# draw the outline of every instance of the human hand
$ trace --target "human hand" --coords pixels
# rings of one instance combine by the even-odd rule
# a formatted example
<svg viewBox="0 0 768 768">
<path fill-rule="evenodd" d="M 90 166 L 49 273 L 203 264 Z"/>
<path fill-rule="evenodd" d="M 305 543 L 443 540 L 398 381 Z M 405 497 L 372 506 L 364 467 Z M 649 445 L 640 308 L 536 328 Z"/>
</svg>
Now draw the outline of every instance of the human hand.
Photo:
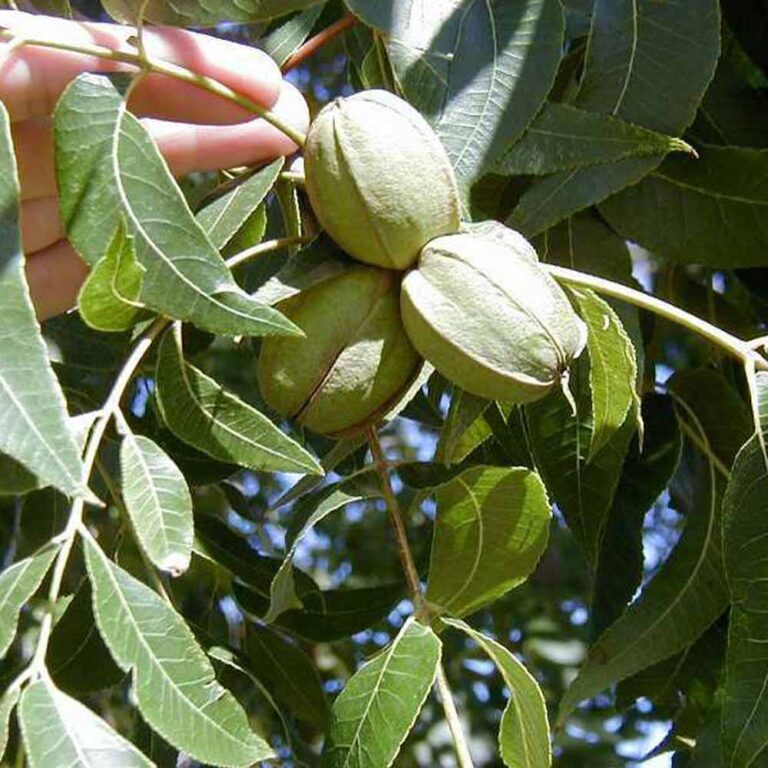
<svg viewBox="0 0 768 768">
<path fill-rule="evenodd" d="M 31 296 L 41 321 L 72 307 L 88 269 L 64 237 L 59 212 L 55 175 L 51 115 L 57 100 L 70 81 L 83 72 L 131 71 L 131 66 L 86 55 L 30 46 L 11 49 L 0 43 L 0 97 L 10 114 L 21 183 L 21 229 Z M 145 77 L 132 93 L 129 108 L 143 120 L 175 175 L 257 163 L 296 150 L 295 144 L 276 128 L 233 103 L 194 86 L 153 73 Z M 215 79 L 247 98 L 271 110 L 279 119 L 305 133 L 309 118 L 305 100 L 293 86 L 283 81 L 278 67 L 263 51 L 176 28 L 148 27 L 143 34 L 148 56 L 170 62 Z M 127 40 L 136 33 L 132 28 L 109 24 L 81 23 L 11 11 L 0 11 L 0 26 L 25 36 L 80 45 L 97 45 L 116 50 L 136 51 Z"/>
</svg>

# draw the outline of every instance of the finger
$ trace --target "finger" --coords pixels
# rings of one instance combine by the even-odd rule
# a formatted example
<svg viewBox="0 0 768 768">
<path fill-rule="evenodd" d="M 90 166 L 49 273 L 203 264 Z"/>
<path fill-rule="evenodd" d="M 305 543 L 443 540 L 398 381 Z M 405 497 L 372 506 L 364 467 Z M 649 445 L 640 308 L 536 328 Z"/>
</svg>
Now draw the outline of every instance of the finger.
<svg viewBox="0 0 768 768">
<path fill-rule="evenodd" d="M 280 91 L 281 77 L 276 64 L 262 51 L 186 30 L 158 27 L 145 30 L 145 44 L 150 57 L 169 61 L 213 78 L 260 104 L 269 107 L 277 100 Z M 7 44 L 0 48 L 0 94 L 14 121 L 49 115 L 66 84 L 84 71 L 110 72 L 136 70 L 133 66 L 104 60 L 98 57 L 28 45 L 9 51 Z M 228 101 L 193 86 L 162 76 L 154 75 L 145 79 L 135 92 L 135 108 L 143 114 L 196 122 L 232 123 L 248 119 L 251 113 Z M 10 11 L 0 11 L 0 25 L 19 35 L 77 45 L 97 45 L 116 50 L 136 52 L 127 40 L 134 32 L 133 28 L 107 24 L 88 24 Z"/>
<path fill-rule="evenodd" d="M 232 126 L 204 126 L 145 119 L 144 123 L 154 138 L 174 174 L 180 176 L 196 171 L 205 171 L 254 164 L 279 156 L 293 153 L 298 148 L 284 133 L 262 119 L 258 119 Z M 279 99 L 272 110 L 275 115 L 301 132 L 306 132 L 309 122 L 309 112 L 304 98 L 292 85 L 285 83 Z"/>
<path fill-rule="evenodd" d="M 12 132 L 20 182 L 22 200 L 54 197 L 57 193 L 54 160 L 54 148 L 51 121 L 46 119 L 32 119 L 12 124 Z"/>
<path fill-rule="evenodd" d="M 64 234 L 60 220 L 58 199 L 53 197 L 24 201 L 21 210 L 21 228 L 23 249 L 25 253 L 33 253 L 44 249 L 63 238 Z"/>
<path fill-rule="evenodd" d="M 74 306 L 78 292 L 88 272 L 88 268 L 67 242 L 63 240 L 26 258 L 26 274 L 33 303 L 38 317 L 41 321 L 61 313 Z"/>
</svg>

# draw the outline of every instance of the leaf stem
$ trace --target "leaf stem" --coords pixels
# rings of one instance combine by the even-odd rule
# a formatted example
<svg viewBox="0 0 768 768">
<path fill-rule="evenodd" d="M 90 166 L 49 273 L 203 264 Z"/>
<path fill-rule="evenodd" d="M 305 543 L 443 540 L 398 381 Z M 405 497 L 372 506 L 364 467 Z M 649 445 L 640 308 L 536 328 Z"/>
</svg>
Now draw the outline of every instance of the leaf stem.
<svg viewBox="0 0 768 768">
<path fill-rule="evenodd" d="M 768 361 L 755 351 L 753 342 L 745 341 L 694 315 L 656 297 L 613 281 L 559 266 L 548 264 L 542 264 L 543 268 L 559 281 L 572 285 L 592 289 L 597 292 L 619 299 L 659 315 L 698 334 L 718 346 L 743 363 L 754 364 L 758 370 L 768 370 Z"/>
<path fill-rule="evenodd" d="M 436 681 L 439 693 L 458 759 L 459 768 L 473 768 L 473 764 L 460 719 L 445 672 L 442 661 L 438 665 Z"/>
<path fill-rule="evenodd" d="M 320 32 L 307 41 L 294 52 L 282 65 L 281 70 L 284 74 L 294 69 L 340 34 L 357 23 L 357 18 L 351 13 L 343 17 Z"/>
<path fill-rule="evenodd" d="M 83 54 L 106 60 L 132 65 L 143 71 L 167 76 L 203 89 L 232 102 L 264 119 L 291 139 L 298 147 L 303 147 L 306 136 L 279 118 L 270 110 L 240 94 L 211 77 L 199 74 L 176 64 L 152 59 L 137 52 L 116 51 L 103 46 L 78 44 L 20 36 L 7 29 L 0 29 L 0 40 L 6 40 L 15 45 L 26 45 Z"/>
<path fill-rule="evenodd" d="M 166 327 L 170 321 L 165 318 L 158 318 L 139 340 L 123 366 L 93 426 L 86 445 L 83 463 L 84 467 L 82 481 L 83 487 L 87 486 L 96 461 L 98 450 L 107 427 L 111 419 L 120 406 L 120 402 L 136 370 L 154 341 Z M 31 678 L 45 674 L 45 659 L 52 629 L 55 606 L 58 601 L 66 567 L 78 533 L 82 524 L 85 501 L 84 496 L 80 496 L 73 501 L 66 527 L 60 537 L 61 547 L 55 562 L 48 594 L 46 612 L 43 618 L 35 653 L 30 666 Z"/>
<path fill-rule="evenodd" d="M 395 534 L 398 552 L 413 603 L 416 619 L 428 624 L 430 618 L 430 611 L 422 590 L 418 573 L 408 541 L 401 509 L 392 487 L 389 471 L 391 464 L 385 458 L 376 429 L 372 427 L 369 432 L 369 442 L 376 470 L 380 478 L 382 491 Z M 446 719 L 451 733 L 460 768 L 474 768 L 461 726 L 460 721 L 442 665 L 438 664 L 437 684 Z"/>
<path fill-rule="evenodd" d="M 270 252 L 294 245 L 300 244 L 304 244 L 310 241 L 310 238 L 298 236 L 288 237 L 278 238 L 260 243 L 244 250 L 234 255 L 225 261 L 230 270 L 245 262 Z"/>
</svg>

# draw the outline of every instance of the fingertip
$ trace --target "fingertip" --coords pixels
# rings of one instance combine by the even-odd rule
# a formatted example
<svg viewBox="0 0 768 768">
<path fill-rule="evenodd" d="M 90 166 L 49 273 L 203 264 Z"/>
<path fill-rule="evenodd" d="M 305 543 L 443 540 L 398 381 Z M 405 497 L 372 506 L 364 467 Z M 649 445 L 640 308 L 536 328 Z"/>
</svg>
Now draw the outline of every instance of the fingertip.
<svg viewBox="0 0 768 768">
<path fill-rule="evenodd" d="M 272 110 L 276 117 L 289 125 L 301 134 L 306 134 L 310 124 L 310 115 L 308 105 L 304 97 L 296 87 L 287 81 L 283 81 L 281 93 Z M 279 153 L 287 155 L 297 151 L 298 146 L 281 132 L 278 140 L 282 145 Z"/>
</svg>

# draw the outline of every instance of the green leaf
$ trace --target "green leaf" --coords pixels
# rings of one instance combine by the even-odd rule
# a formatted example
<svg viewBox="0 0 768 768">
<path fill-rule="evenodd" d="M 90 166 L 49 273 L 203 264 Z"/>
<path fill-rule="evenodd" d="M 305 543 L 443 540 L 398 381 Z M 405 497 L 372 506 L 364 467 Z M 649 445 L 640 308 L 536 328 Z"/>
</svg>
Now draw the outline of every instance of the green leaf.
<svg viewBox="0 0 768 768">
<path fill-rule="evenodd" d="M 5 691 L 0 695 L 0 762 L 5 752 L 8 743 L 9 733 L 10 718 L 15 707 L 19 699 L 21 692 L 20 688 L 16 687 Z"/>
<path fill-rule="evenodd" d="M 405 595 L 405 587 L 402 582 L 374 587 L 335 589 L 300 596 L 306 607 L 300 610 L 288 610 L 276 619 L 274 626 L 291 634 L 313 643 L 332 642 L 347 638 L 370 627 L 386 618 Z M 236 584 L 234 588 L 235 597 L 242 608 L 248 613 L 261 618 L 270 604 L 255 593 Z"/>
<path fill-rule="evenodd" d="M 395 13 L 391 4 L 373 0 L 347 0 L 347 6 L 368 24 L 384 32 L 389 55 L 398 83 L 406 98 L 430 120 L 446 147 L 461 185 L 466 189 L 490 168 L 494 160 L 531 122 L 546 98 L 561 58 L 564 26 L 562 10 L 557 0 L 523 0 L 517 4 L 496 0 L 457 3 L 450 0 L 405 0 L 397 4 Z"/>
<path fill-rule="evenodd" d="M 122 95 L 108 78 L 88 74 L 78 77 L 63 94 L 54 113 L 57 176 L 61 200 L 61 213 L 69 239 L 88 263 L 94 266 L 105 254 L 122 215 L 134 240 L 136 259 L 145 270 L 138 299 L 141 304 L 177 320 L 187 320 L 212 333 L 260 335 L 299 333 L 294 325 L 277 312 L 252 300 L 237 286 L 223 260 L 196 220 L 152 139 L 138 119 L 128 112 Z"/>
<path fill-rule="evenodd" d="M 19 720 L 29 761 L 36 768 L 57 768 L 64 765 L 76 768 L 102 768 L 113 765 L 122 768 L 146 768 L 155 766 L 129 742 L 118 734 L 103 720 L 81 703 L 58 690 L 48 680 L 41 680 L 30 685 L 23 693 L 19 707 Z"/>
<path fill-rule="evenodd" d="M 323 473 L 318 463 L 304 448 L 281 432 L 268 418 L 235 396 L 221 389 L 215 381 L 183 360 L 178 333 L 174 331 L 165 335 L 160 345 L 156 375 L 157 401 L 165 423 L 178 438 L 218 460 L 258 470 L 273 471 Z"/>
<path fill-rule="evenodd" d="M 46 666 L 56 686 L 70 695 L 102 690 L 121 681 L 125 675 L 116 665 L 101 638 L 95 623 L 92 605 L 92 592 L 88 581 L 84 580 L 67 606 L 63 614 L 54 625 L 46 658 Z"/>
<path fill-rule="evenodd" d="M 249 624 L 246 630 L 244 649 L 250 661 L 250 668 L 255 675 L 296 718 L 311 724 L 321 732 L 325 731 L 328 722 L 329 708 L 315 665 L 298 645 L 266 627 Z"/>
<path fill-rule="evenodd" d="M 600 544 L 630 441 L 636 429 L 637 419 L 635 412 L 630 413 L 621 428 L 591 460 L 587 461 L 592 438 L 591 394 L 589 384 L 589 361 L 583 355 L 571 369 L 570 386 L 577 404 L 576 416 L 562 393 L 556 392 L 526 407 L 530 445 L 536 466 L 555 502 L 561 510 L 570 528 L 591 564 L 596 562 Z"/>
<path fill-rule="evenodd" d="M 616 2 L 595 4 L 582 83 L 575 106 L 585 110 L 607 114 L 633 124 L 673 136 L 681 134 L 693 121 L 697 107 L 712 77 L 719 54 L 720 20 L 717 0 L 693 0 L 683 3 L 648 0 L 616 0 Z M 535 183 L 523 196 L 507 223 L 530 236 L 638 181 L 655 168 L 663 157 L 659 156 L 646 158 L 629 158 L 608 164 L 561 172 Z M 657 87 L 662 79 L 665 87 Z"/>
<path fill-rule="evenodd" d="M 149 438 L 135 435 L 127 428 L 120 446 L 120 458 L 122 491 L 126 507 L 139 543 L 152 563 L 158 568 L 176 577 L 188 569 L 191 556 L 193 536 L 193 520 L 192 499 L 184 476 L 169 456 Z"/>
<path fill-rule="evenodd" d="M 485 424 L 485 429 L 475 427 L 481 420 L 482 415 L 489 405 L 490 401 L 468 393 L 458 388 L 454 388 L 448 413 L 441 431 L 438 445 L 435 455 L 435 461 L 448 465 L 459 463 L 486 438 L 490 437 L 492 431 Z"/>
<path fill-rule="evenodd" d="M 246 714 L 231 694 L 217 683 L 210 663 L 181 616 L 152 590 L 109 561 L 98 545 L 89 537 L 84 540 L 87 567 L 93 590 L 94 612 L 100 633 L 119 666 L 132 673 L 135 696 L 144 718 L 168 742 L 201 762 L 245 767 L 272 756 L 269 746 L 250 729 Z"/>
<path fill-rule="evenodd" d="M 15 636 L 20 612 L 25 603 L 31 598 L 40 586 L 58 551 L 57 547 L 49 546 L 33 556 L 20 561 L 5 569 L 0 575 L 0 659 L 5 656 Z"/>
<path fill-rule="evenodd" d="M 733 603 L 729 627 L 722 729 L 725 764 L 734 768 L 762 765 L 768 745 L 768 662 L 763 651 L 768 635 L 767 609 L 768 604 L 766 556 L 764 543 L 768 530 L 765 514 L 765 499 L 768 492 L 768 474 L 759 441 L 755 437 L 737 454 L 724 500 L 724 548 L 726 572 Z"/>
<path fill-rule="evenodd" d="M 69 495 L 82 493 L 82 464 L 76 444 L 68 427 L 66 406 L 63 395 L 51 368 L 46 349 L 34 313 L 24 272 L 24 258 L 21 250 L 19 185 L 8 114 L 0 101 L 0 313 L 4 329 L 0 337 L 0 451 L 13 459 L 46 484 L 52 485 Z"/>
<path fill-rule="evenodd" d="M 551 512 L 545 488 L 537 474 L 521 468 L 473 467 L 436 490 L 437 509 L 427 591 L 427 601 L 442 613 L 458 616 L 469 614 L 495 600 L 524 581 L 534 569 L 547 545 Z"/>
<path fill-rule="evenodd" d="M 195 217 L 198 223 L 206 233 L 214 247 L 220 250 L 230 241 L 253 212 L 260 206 L 273 186 L 283 168 L 285 159 L 281 157 L 258 171 L 231 190 L 200 210 Z"/>
<path fill-rule="evenodd" d="M 494 165 L 494 172 L 506 175 L 541 175 L 612 162 L 631 157 L 656 156 L 678 151 L 692 153 L 692 148 L 683 141 L 624 121 L 613 116 L 588 111 L 564 104 L 548 103 L 539 114 L 522 139 L 507 150 Z"/>
<path fill-rule="evenodd" d="M 92 329 L 107 332 L 118 332 L 130 330 L 141 316 L 143 308 L 137 302 L 145 269 L 136 260 L 135 251 L 132 238 L 126 234 L 122 221 L 117 229 L 104 257 L 97 262 L 86 279 L 78 295 L 78 308 L 83 319 Z"/>
<path fill-rule="evenodd" d="M 636 435 L 625 461 L 609 515 L 600 549 L 594 580 L 592 601 L 591 624 L 594 635 L 600 634 L 622 614 L 641 584 L 643 573 L 643 525 L 646 514 L 667 486 L 679 463 L 682 447 L 681 435 L 671 399 L 652 394 L 643 399 L 642 414 L 644 426 L 642 450 Z"/>
<path fill-rule="evenodd" d="M 700 159 L 696 161 L 680 157 L 671 157 L 639 184 L 601 203 L 600 211 L 620 234 L 672 261 L 728 268 L 761 266 L 767 264 L 768 230 L 760 225 L 768 215 L 768 150 L 710 146 L 700 148 Z"/>
<path fill-rule="evenodd" d="M 202 3 L 197 0 L 176 0 L 172 3 L 162 0 L 150 0 L 144 9 L 144 18 L 156 24 L 166 24 L 186 27 L 191 26 L 212 27 L 225 22 L 249 23 L 259 21 L 264 21 L 321 3 L 324 0 L 214 0 Z M 118 21 L 128 23 L 135 23 L 139 11 L 144 5 L 143 0 L 106 0 L 103 4 L 107 12 Z"/>
<path fill-rule="evenodd" d="M 546 704 L 540 688 L 535 679 L 508 649 L 495 640 L 474 629 L 461 620 L 443 619 L 444 623 L 464 632 L 486 652 L 499 670 L 510 693 L 509 700 L 502 716 L 499 731 L 499 744 L 501 757 L 508 768 L 547 768 L 552 764 L 552 760 Z"/>
<path fill-rule="evenodd" d="M 587 460 L 588 464 L 606 446 L 621 427 L 633 405 L 639 408 L 640 402 L 635 386 L 637 371 L 634 347 L 620 319 L 611 307 L 593 292 L 588 290 L 570 290 L 570 294 L 574 299 L 578 310 L 588 329 L 587 345 L 590 363 L 590 389 L 592 401 L 592 433 Z"/>
<path fill-rule="evenodd" d="M 394 761 L 404 740 L 415 722 L 435 679 L 441 655 L 441 643 L 431 629 L 409 618 L 391 644 L 357 671 L 349 680 L 332 707 L 330 728 L 324 748 L 321 765 L 325 768 L 388 768 Z"/>
<path fill-rule="evenodd" d="M 293 576 L 292 560 L 297 548 L 307 533 L 318 523 L 330 514 L 349 504 L 380 496 L 381 492 L 377 485 L 372 488 L 365 477 L 360 480 L 345 481 L 325 488 L 315 495 L 302 497 L 296 505 L 289 528 L 286 533 L 286 553 L 282 564 L 271 585 L 269 610 L 265 618 L 266 623 L 272 623 L 284 612 L 292 608 L 300 608 L 304 605 L 296 592 Z"/>
<path fill-rule="evenodd" d="M 24 468 L 24 466 L 12 458 L 0 453 L 0 497 L 9 496 L 23 495 L 40 487 L 38 479 L 35 475 Z"/>
<path fill-rule="evenodd" d="M 323 10 L 324 4 L 321 0 L 319 3 L 293 16 L 261 39 L 263 48 L 276 62 L 281 67 L 290 57 L 305 41 L 313 29 Z"/>
<path fill-rule="evenodd" d="M 714 465 L 710 462 L 708 467 L 709 483 L 705 481 L 697 486 L 694 507 L 689 513 L 680 539 L 672 553 L 640 595 L 614 624 L 605 631 L 591 649 L 587 660 L 561 701 L 559 716 L 560 723 L 569 715 L 580 701 L 591 697 L 613 684 L 684 649 L 698 638 L 725 610 L 729 600 L 722 561 L 721 502 Z"/>
</svg>

